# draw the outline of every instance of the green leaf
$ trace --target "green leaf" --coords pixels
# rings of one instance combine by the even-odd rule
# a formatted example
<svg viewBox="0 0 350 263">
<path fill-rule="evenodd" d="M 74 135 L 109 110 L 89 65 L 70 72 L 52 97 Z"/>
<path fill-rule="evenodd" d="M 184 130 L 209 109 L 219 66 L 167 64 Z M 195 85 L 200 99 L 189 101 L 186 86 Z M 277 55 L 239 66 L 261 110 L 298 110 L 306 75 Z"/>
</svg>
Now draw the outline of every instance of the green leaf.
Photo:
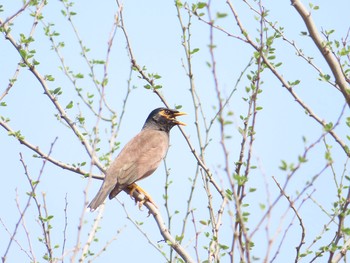
<svg viewBox="0 0 350 263">
<path fill-rule="evenodd" d="M 203 225 L 207 225 L 207 221 L 203 220 L 198 221 Z"/>
<path fill-rule="evenodd" d="M 171 241 L 167 240 L 166 239 L 166 243 L 170 246 L 172 245 Z"/>
<path fill-rule="evenodd" d="M 40 181 L 32 181 L 31 184 L 33 186 L 37 185 L 39 182 Z"/>
<path fill-rule="evenodd" d="M 195 48 L 191 51 L 190 52 L 191 55 L 198 52 L 200 49 L 199 48 Z"/>
<path fill-rule="evenodd" d="M 67 104 L 66 109 L 71 109 L 73 106 L 73 101 L 70 101 L 68 105 Z"/>
<path fill-rule="evenodd" d="M 182 235 L 180 236 L 176 235 L 175 238 L 175 240 L 179 242 L 183 240 L 182 239 L 185 237 Z"/>
<path fill-rule="evenodd" d="M 77 117 L 77 121 L 78 120 L 80 124 L 84 124 L 85 122 L 85 118 L 83 117 Z"/>
<path fill-rule="evenodd" d="M 281 170 L 286 171 L 288 166 L 286 161 L 282 160 L 281 163 L 282 163 L 279 167 Z"/>
<path fill-rule="evenodd" d="M 178 8 L 182 8 L 183 6 L 182 2 L 178 0 L 176 0 L 176 3 L 175 3 Z"/>
<path fill-rule="evenodd" d="M 276 68 L 282 65 L 282 62 L 280 62 L 274 65 Z"/>
<path fill-rule="evenodd" d="M 264 210 L 266 207 L 266 205 L 261 203 L 260 202 L 259 206 L 261 210 Z"/>
<path fill-rule="evenodd" d="M 234 176 L 234 178 L 237 182 L 239 186 L 240 186 L 244 185 L 247 181 L 248 180 L 246 176 L 243 175 L 241 176 L 237 174 L 234 174 L 233 178 Z"/>
<path fill-rule="evenodd" d="M 327 81 L 327 83 L 330 79 L 331 78 L 329 74 L 320 74 L 320 80 Z"/>
<path fill-rule="evenodd" d="M 304 156 L 298 156 L 298 159 L 300 163 L 304 163 L 308 161 L 307 160 Z"/>
<path fill-rule="evenodd" d="M 197 9 L 201 9 L 207 6 L 208 5 L 204 2 L 198 2 L 197 5 Z"/>
<path fill-rule="evenodd" d="M 56 79 L 51 75 L 45 75 L 44 78 L 48 81 L 53 81 Z"/>
<path fill-rule="evenodd" d="M 108 82 L 108 78 L 104 78 L 101 84 L 101 85 L 105 87 L 106 85 L 107 87 Z"/>
<path fill-rule="evenodd" d="M 230 189 L 226 189 L 225 193 L 227 198 L 231 201 L 232 201 L 232 196 L 233 194 L 231 190 Z"/>
<path fill-rule="evenodd" d="M 27 58 L 27 54 L 26 50 L 22 49 L 19 50 L 21 56 L 23 59 L 24 60 L 28 59 Z"/>
<path fill-rule="evenodd" d="M 31 192 L 26 192 L 27 195 L 31 197 L 35 197 L 36 196 L 35 193 Z"/>
<path fill-rule="evenodd" d="M 346 123 L 349 128 L 350 126 L 350 117 L 347 117 L 346 119 Z"/>
<path fill-rule="evenodd" d="M 76 78 L 80 79 L 84 78 L 84 75 L 82 73 L 80 73 L 73 75 L 75 79 Z"/>
<path fill-rule="evenodd" d="M 102 65 L 106 63 L 105 62 L 104 60 L 92 60 L 91 63 L 94 64 L 98 64 Z"/>
<path fill-rule="evenodd" d="M 333 127 L 333 123 L 331 122 L 330 122 L 324 126 L 324 130 L 327 132 L 331 131 Z"/>
<path fill-rule="evenodd" d="M 334 33 L 336 31 L 332 29 L 332 30 L 327 31 L 326 29 L 325 33 L 326 35 L 330 35 Z"/>
<path fill-rule="evenodd" d="M 229 248 L 229 246 L 223 244 L 219 244 L 219 247 L 224 250 L 230 249 Z"/>
<path fill-rule="evenodd" d="M 331 153 L 328 151 L 326 151 L 325 154 L 325 159 L 330 162 L 334 161 L 332 159 Z"/>
<path fill-rule="evenodd" d="M 61 87 L 59 87 L 54 90 L 50 90 L 50 93 L 54 95 L 61 95 L 62 94 Z"/>
<path fill-rule="evenodd" d="M 37 61 L 38 60 L 33 59 L 32 64 L 35 66 L 39 65 L 41 63 Z"/>
<path fill-rule="evenodd" d="M 227 13 L 223 13 L 217 12 L 216 14 L 217 18 L 223 18 L 227 16 Z"/>
<path fill-rule="evenodd" d="M 288 84 L 291 86 L 295 86 L 299 84 L 300 82 L 300 80 L 296 80 L 292 82 L 288 81 Z"/>
<path fill-rule="evenodd" d="M 345 56 L 349 54 L 349 50 L 344 48 L 340 48 L 342 49 L 338 52 L 340 56 Z"/>
<path fill-rule="evenodd" d="M 3 107 L 7 106 L 6 102 L 2 102 L 1 101 L 0 106 L 5 106 Z"/>
<path fill-rule="evenodd" d="M 24 140 L 25 137 L 21 134 L 20 130 L 13 132 L 8 132 L 9 137 L 10 136 L 13 136 L 17 138 L 19 140 Z"/>
</svg>

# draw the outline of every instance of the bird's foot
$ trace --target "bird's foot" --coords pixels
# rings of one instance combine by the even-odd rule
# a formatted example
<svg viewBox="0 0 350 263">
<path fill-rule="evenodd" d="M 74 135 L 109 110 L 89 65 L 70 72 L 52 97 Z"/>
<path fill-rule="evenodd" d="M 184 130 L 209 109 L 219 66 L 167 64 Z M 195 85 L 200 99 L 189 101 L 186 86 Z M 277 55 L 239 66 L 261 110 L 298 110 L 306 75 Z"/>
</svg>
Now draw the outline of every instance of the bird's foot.
<svg viewBox="0 0 350 263">
<path fill-rule="evenodd" d="M 129 191 L 129 195 L 132 196 L 133 196 L 134 191 L 136 191 L 144 195 L 144 196 L 143 200 L 139 201 L 139 205 L 138 203 L 139 209 L 141 209 L 142 205 L 147 201 L 151 203 L 157 208 L 158 208 L 153 199 L 147 192 L 135 183 L 132 184 L 128 186 Z"/>
</svg>

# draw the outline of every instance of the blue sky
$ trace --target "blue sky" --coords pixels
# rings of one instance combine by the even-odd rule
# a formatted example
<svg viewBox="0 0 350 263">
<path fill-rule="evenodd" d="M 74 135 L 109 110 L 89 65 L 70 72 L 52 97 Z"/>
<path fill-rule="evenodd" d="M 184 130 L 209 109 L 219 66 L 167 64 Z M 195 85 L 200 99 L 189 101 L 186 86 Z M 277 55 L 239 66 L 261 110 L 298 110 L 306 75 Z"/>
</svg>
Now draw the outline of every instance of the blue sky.
<svg viewBox="0 0 350 263">
<path fill-rule="evenodd" d="M 247 187 L 259 189 L 245 198 L 250 215 L 248 226 L 253 229 L 263 213 L 258 205 L 278 195 L 279 191 L 271 176 L 283 183 L 287 172 L 280 171 L 281 160 L 294 164 L 304 152 L 303 136 L 307 141 L 307 146 L 319 139 L 323 132 L 322 128 L 306 114 L 268 70 L 264 70 L 262 91 L 257 103 L 264 108 L 258 113 L 252 163 L 258 168 L 251 172 Z M 124 23 L 138 64 L 147 67 L 147 72 L 161 74 L 162 93 L 170 106 L 181 105 L 188 115 L 180 119 L 188 124 L 184 129 L 194 146 L 198 150 L 193 106 L 189 90 L 189 82 L 183 68 L 184 52 L 181 43 L 181 30 L 173 1 L 128 1 L 123 4 Z M 18 79 L 4 100 L 8 106 L 0 108 L 0 115 L 11 119 L 9 125 L 15 130 L 20 130 L 27 140 L 47 153 L 53 140 L 58 137 L 53 149 L 54 158 L 67 163 L 90 162 L 86 152 L 71 131 L 55 119 L 56 110 L 44 94 L 41 86 L 27 69 L 21 69 Z M 88 189 L 87 196 L 90 201 L 100 187 L 101 181 L 84 179 L 80 176 L 47 163 L 37 193 L 46 192 L 49 214 L 54 214 L 52 235 L 54 244 L 62 244 L 65 218 L 64 209 L 66 196 L 68 201 L 67 251 L 76 243 L 79 219 L 84 210 L 84 190 Z M 29 187 L 18 155 L 22 153 L 32 177 L 36 179 L 42 166 L 42 160 L 32 158 L 33 153 L 0 128 L 1 161 L 3 180 L 0 196 L 6 206 L 0 213 L 4 225 L 0 225 L 0 255 L 4 253 L 9 239 L 5 226 L 12 232 L 19 216 L 15 200 L 24 208 Z M 127 217 L 122 205 L 115 200 L 107 202 L 98 236 L 99 242 L 90 247 L 96 252 L 120 231 L 117 238 L 95 262 L 138 262 L 145 259 L 154 262 L 165 262 L 164 257 L 153 248 Z M 280 39 L 275 42 L 276 60 L 284 62 L 279 71 L 289 82 L 298 79 L 302 82 L 295 89 L 301 98 L 322 119 L 335 124 L 345 104 L 341 94 L 331 86 L 319 81 L 317 72 L 298 56 L 289 44 Z M 196 162 L 179 130 L 174 128 L 171 134 L 171 144 L 166 161 L 171 180 L 169 206 L 173 215 L 171 229 L 174 236 L 180 232 L 191 184 L 188 178 L 193 178 L 196 170 Z M 73 21 L 85 46 L 89 48 L 88 58 L 104 60 L 108 41 L 117 8 L 115 1 L 94 2 L 77 1 L 71 9 L 77 13 Z M 192 16 L 191 32 L 192 48 L 200 48 L 193 56 L 194 81 L 208 120 L 215 115 L 217 102 L 211 70 L 206 63 L 209 59 L 209 27 Z M 237 80 L 255 50 L 242 42 L 214 30 L 215 54 L 219 83 L 223 96 L 227 96 L 234 88 Z M 88 76 L 89 72 L 70 23 L 60 14 L 64 6 L 60 1 L 50 2 L 43 10 L 44 21 L 55 25 L 51 27 L 61 34 L 54 39 L 65 43 L 62 53 L 65 62 L 74 73 L 84 73 L 84 79 L 78 80 L 78 85 L 86 92 L 94 92 L 94 85 Z M 320 206 L 330 211 L 336 196 L 332 170 L 328 168 L 302 198 L 310 194 L 316 201 L 306 200 L 300 211 L 307 230 L 305 250 L 330 220 L 321 210 Z M 122 146 L 140 130 L 149 112 L 163 104 L 152 91 L 142 88 L 146 83 L 133 71 L 125 115 L 117 139 Z M 265 6 L 270 10 L 268 19 L 283 27 L 287 39 L 292 40 L 327 74 L 330 70 L 310 39 L 299 33 L 306 30 L 301 19 L 288 1 L 266 1 Z M 118 28 L 110 57 L 109 80 L 106 90 L 107 101 L 120 113 L 126 93 L 130 67 L 124 36 Z M 35 58 L 40 62 L 39 73 L 53 75 L 56 81 L 50 82 L 50 90 L 61 86 L 63 93 L 58 100 L 64 106 L 77 97 L 74 88 L 59 68 L 60 63 L 39 22 L 31 48 L 36 50 Z M 350 7 L 347 1 L 312 2 L 321 8 L 312 14 L 320 30 L 336 29 L 332 37 L 339 39 L 346 36 L 349 25 L 346 19 Z M 225 129 L 232 138 L 227 142 L 232 168 L 238 157 L 242 138 L 237 128 L 243 126 L 239 116 L 246 114 L 247 105 L 242 99 L 249 81 L 244 75 L 227 108 L 235 114 L 229 118 L 234 123 Z M 324 157 L 325 146 L 320 142 L 308 152 L 308 161 L 296 174 L 287 190 L 292 197 L 304 188 L 306 183 L 327 164 Z M 122 193 L 118 198 L 134 221 L 143 222 L 140 226 L 154 244 L 162 245 L 167 253 L 166 243 L 159 242 L 162 238 L 152 217 L 147 217 L 146 209 L 140 211 L 126 194 Z M 216 123 L 208 136 L 211 140 L 206 152 L 206 162 L 220 186 L 227 184 L 223 169 L 223 156 L 220 145 L 219 128 Z M 0 95 L 5 90 L 20 60 L 16 51 L 4 37 L 0 38 L 1 77 Z M 139 184 L 153 196 L 159 206 L 162 216 L 166 218 L 164 203 L 165 168 L 162 164 L 155 174 Z M 279 242 L 293 215 L 290 211 L 284 216 L 288 204 L 285 200 L 280 202 L 274 211 L 269 226 L 272 236 L 277 232 L 271 254 L 275 253 Z M 294 221 L 276 260 L 281 263 L 295 256 L 295 247 L 300 237 L 298 222 Z M 37 259 L 41 262 L 44 246 L 36 241 L 41 234 L 39 225 L 36 221 L 37 212 L 33 202 L 26 213 L 26 222 L 32 236 Z M 331 145 L 335 177 L 339 180 L 343 172 L 347 175 L 347 157 L 330 136 L 325 140 Z M 207 203 L 203 184 L 200 180 L 194 192 L 193 203 L 196 220 L 208 220 Z M 242 2 L 234 3 L 242 21 L 252 38 L 258 36 L 254 13 Z M 229 13 L 227 17 L 216 22 L 237 36 L 239 31 L 225 1 L 218 1 L 212 5 L 212 12 Z M 27 11 L 15 19 L 11 34 L 18 41 L 20 33 L 29 34 L 33 19 Z M 251 254 L 263 260 L 266 253 L 266 234 L 263 226 L 254 237 L 255 246 Z M 231 222 L 226 210 L 220 236 L 223 243 L 230 245 L 232 237 Z M 8 255 L 8 262 L 29 262 L 28 258 L 15 243 Z M 15 12 L 23 5 L 20 0 L 3 4 L 2 21 Z M 195 259 L 193 224 L 187 224 L 188 231 L 184 244 Z M 81 242 L 85 240 L 97 213 L 85 213 Z M 101 154 L 108 150 L 108 125 L 100 126 Z M 349 113 L 347 108 L 336 131 L 345 142 L 348 131 L 345 120 Z M 67 112 L 72 116 L 88 110 L 81 102 Z M 331 230 L 314 250 L 330 241 L 336 227 L 331 223 Z M 28 246 L 25 233 L 21 227 L 16 237 L 24 247 Z M 210 242 L 202 235 L 200 242 L 201 261 L 206 259 L 206 252 L 201 248 Z M 91 129 L 97 119 L 87 114 L 86 125 Z M 97 79 L 102 79 L 103 66 L 96 66 Z M 219 204 L 219 196 L 214 194 L 215 205 Z M 202 232 L 211 230 L 199 224 Z"/>
</svg>

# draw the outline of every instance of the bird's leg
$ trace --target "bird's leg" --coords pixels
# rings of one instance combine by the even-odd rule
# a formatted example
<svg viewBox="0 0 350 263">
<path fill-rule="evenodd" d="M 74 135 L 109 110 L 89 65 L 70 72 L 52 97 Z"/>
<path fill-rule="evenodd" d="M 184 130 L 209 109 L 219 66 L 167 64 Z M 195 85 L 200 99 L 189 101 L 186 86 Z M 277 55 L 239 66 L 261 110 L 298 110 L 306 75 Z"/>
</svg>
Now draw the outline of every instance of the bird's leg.
<svg viewBox="0 0 350 263">
<path fill-rule="evenodd" d="M 135 183 L 133 183 L 127 187 L 129 190 L 129 195 L 132 196 L 133 196 L 134 191 L 137 190 L 137 192 L 138 192 L 144 195 L 144 199 L 140 201 L 139 202 L 139 208 L 141 208 L 143 204 L 147 201 L 148 201 L 154 205 L 154 206 L 158 208 L 151 196 L 143 189 Z"/>
</svg>

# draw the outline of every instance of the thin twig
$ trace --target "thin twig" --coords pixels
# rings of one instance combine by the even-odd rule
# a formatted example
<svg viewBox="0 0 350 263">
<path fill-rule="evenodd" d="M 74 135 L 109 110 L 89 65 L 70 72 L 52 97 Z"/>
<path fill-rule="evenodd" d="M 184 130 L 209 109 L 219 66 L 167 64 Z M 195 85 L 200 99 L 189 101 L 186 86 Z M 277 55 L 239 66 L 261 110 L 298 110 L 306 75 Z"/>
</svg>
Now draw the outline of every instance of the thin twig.
<svg viewBox="0 0 350 263">
<path fill-rule="evenodd" d="M 290 206 L 294 212 L 299 221 L 299 224 L 301 228 L 301 235 L 299 244 L 296 248 L 296 254 L 295 263 L 297 263 L 299 259 L 300 251 L 301 247 L 304 245 L 305 241 L 305 236 L 306 230 L 302 219 L 294 205 L 294 203 L 289 196 L 285 193 L 284 189 L 282 189 L 281 185 L 278 183 L 274 176 L 272 176 L 273 179 L 280 190 L 282 195 L 286 198 L 289 203 Z"/>
<path fill-rule="evenodd" d="M 311 38 L 314 42 L 317 47 L 328 64 L 329 67 L 332 72 L 339 87 L 349 107 L 350 107 L 350 93 L 349 95 L 350 88 L 342 68 L 337 59 L 332 53 L 330 49 L 327 44 L 327 42 L 323 40 L 311 16 L 311 14 L 305 7 L 300 0 L 291 0 L 291 4 L 297 11 L 302 18 L 307 28 Z"/>
</svg>

